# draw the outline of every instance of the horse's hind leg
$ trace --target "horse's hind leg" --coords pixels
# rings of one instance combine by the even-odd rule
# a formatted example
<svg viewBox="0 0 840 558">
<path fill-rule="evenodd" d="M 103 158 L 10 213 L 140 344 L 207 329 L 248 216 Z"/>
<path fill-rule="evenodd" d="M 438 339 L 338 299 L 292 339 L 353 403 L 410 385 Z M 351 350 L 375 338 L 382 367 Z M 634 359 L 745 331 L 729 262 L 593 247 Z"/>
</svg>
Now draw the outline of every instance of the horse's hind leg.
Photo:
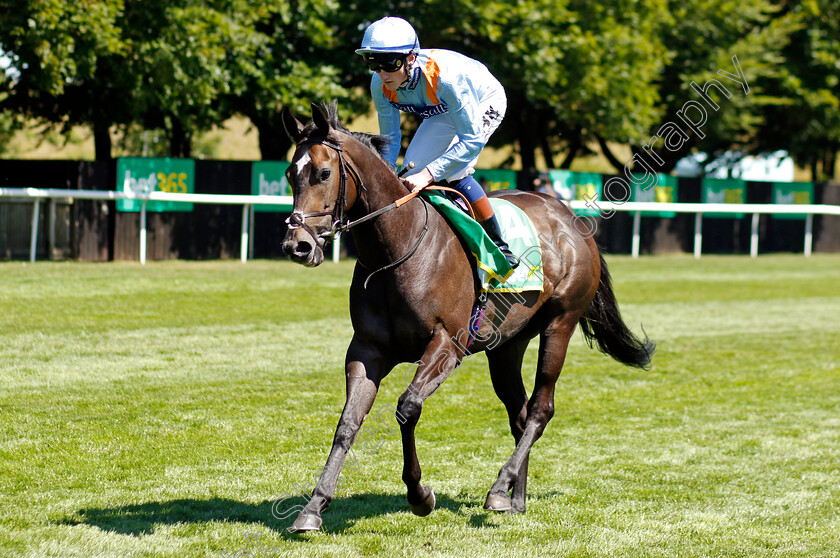
<svg viewBox="0 0 840 558">
<path fill-rule="evenodd" d="M 509 492 L 519 478 L 520 473 L 527 464 L 530 449 L 542 434 L 548 422 L 554 414 L 554 397 L 555 385 L 564 363 L 569 341 L 576 325 L 577 319 L 566 314 L 553 320 L 540 335 L 540 349 L 534 390 L 527 404 L 527 414 L 524 430 L 511 457 L 500 470 L 498 477 L 488 493 L 485 508 L 495 510 L 506 510 L 513 508 Z"/>
<path fill-rule="evenodd" d="M 505 406 L 509 416 L 510 428 L 516 444 L 518 444 L 525 430 L 527 414 L 527 395 L 522 381 L 521 370 L 523 357 L 531 337 L 523 334 L 519 337 L 513 339 L 497 349 L 487 352 L 489 368 L 494 389 L 497 395 Z M 528 456 L 526 456 L 514 482 L 512 501 L 502 503 L 502 508 L 492 508 L 502 512 L 505 508 L 515 512 L 524 512 L 526 505 Z"/>
<path fill-rule="evenodd" d="M 404 459 L 403 479 L 407 488 L 407 497 L 412 513 L 419 516 L 429 515 L 435 506 L 435 495 L 431 488 L 420 483 L 421 471 L 415 445 L 415 428 L 419 420 L 424 401 L 434 392 L 460 362 L 463 356 L 456 348 L 451 338 L 442 327 L 437 327 L 412 380 L 405 392 L 400 396 L 397 409 L 405 420 L 401 425 L 401 431 Z"/>
</svg>

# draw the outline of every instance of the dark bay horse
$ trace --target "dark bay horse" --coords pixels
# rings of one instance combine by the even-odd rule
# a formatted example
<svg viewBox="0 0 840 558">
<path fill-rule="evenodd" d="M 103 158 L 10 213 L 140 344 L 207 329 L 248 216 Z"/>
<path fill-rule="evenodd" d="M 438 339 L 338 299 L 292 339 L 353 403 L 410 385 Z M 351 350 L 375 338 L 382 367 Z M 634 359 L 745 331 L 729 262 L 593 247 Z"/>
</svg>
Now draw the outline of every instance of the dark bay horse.
<svg viewBox="0 0 840 558">
<path fill-rule="evenodd" d="M 337 120 L 335 104 L 325 107 L 313 105 L 312 122 L 306 125 L 284 110 L 284 126 L 297 146 L 288 173 L 295 203 L 282 249 L 296 262 L 315 267 L 324 260 L 324 244 L 337 230 L 351 229 L 359 254 L 350 289 L 350 314 L 354 333 L 346 354 L 346 400 L 326 464 L 309 501 L 291 526 L 292 531 L 318 530 L 322 523 L 321 514 L 331 502 L 345 458 L 374 402 L 381 380 L 399 363 L 418 362 L 415 375 L 398 402 L 404 458 L 403 478 L 411 511 L 423 517 L 435 507 L 435 492 L 423 484 L 413 435 L 425 402 L 468 354 L 486 351 L 493 388 L 506 408 L 516 446 L 489 491 L 484 507 L 491 510 L 525 512 L 528 453 L 554 414 L 554 388 L 563 366 L 570 339 L 578 323 L 589 344 L 597 343 L 601 351 L 629 366 L 648 368 L 655 344 L 632 333 L 620 317 L 605 263 L 594 241 L 576 230 L 574 216 L 563 203 L 547 195 L 510 190 L 499 195 L 526 211 L 541 235 L 544 290 L 490 297 L 478 336 L 469 347 L 466 338 L 477 294 L 471 258 L 446 221 L 420 197 L 396 207 L 392 204 L 409 192 L 380 154 L 384 137 L 350 132 Z M 534 390 L 528 399 L 521 376 L 522 359 L 530 340 L 538 335 L 540 340 Z"/>
</svg>

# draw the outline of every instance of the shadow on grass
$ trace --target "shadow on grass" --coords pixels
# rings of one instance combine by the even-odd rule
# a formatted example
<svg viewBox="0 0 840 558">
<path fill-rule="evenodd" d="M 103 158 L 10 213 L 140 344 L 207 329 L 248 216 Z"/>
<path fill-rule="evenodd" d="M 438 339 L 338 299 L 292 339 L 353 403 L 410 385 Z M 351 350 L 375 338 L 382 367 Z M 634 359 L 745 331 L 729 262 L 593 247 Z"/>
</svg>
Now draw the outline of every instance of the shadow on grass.
<svg viewBox="0 0 840 558">
<path fill-rule="evenodd" d="M 297 514 L 280 521 L 272 515 L 273 500 L 256 504 L 221 498 L 205 499 L 181 499 L 162 502 L 154 502 L 109 508 L 89 508 L 79 510 L 75 516 L 58 520 L 58 523 L 69 525 L 93 525 L 102 530 L 125 535 L 141 536 L 154 533 L 156 526 L 189 523 L 203 523 L 215 521 L 260 524 L 277 531 L 290 540 L 301 536 L 287 531 Z M 322 530 L 333 533 L 346 531 L 362 519 L 403 512 L 408 513 L 408 505 L 404 495 L 388 494 L 363 494 L 342 498 L 336 498 L 323 516 Z M 466 498 L 437 495 L 436 509 L 445 509 L 457 515 L 463 515 L 461 508 L 480 504 Z M 469 524 L 475 527 L 484 526 L 485 520 L 472 517 Z"/>
</svg>

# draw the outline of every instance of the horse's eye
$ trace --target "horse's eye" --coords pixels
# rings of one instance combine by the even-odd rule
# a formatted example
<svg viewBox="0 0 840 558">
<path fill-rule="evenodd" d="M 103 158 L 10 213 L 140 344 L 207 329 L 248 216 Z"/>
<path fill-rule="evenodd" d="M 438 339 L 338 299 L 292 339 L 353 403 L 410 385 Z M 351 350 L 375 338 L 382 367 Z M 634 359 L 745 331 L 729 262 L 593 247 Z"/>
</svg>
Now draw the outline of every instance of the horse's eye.
<svg viewBox="0 0 840 558">
<path fill-rule="evenodd" d="M 332 171 L 328 170 L 322 170 L 321 172 L 320 179 L 322 182 L 327 180 L 330 176 Z"/>
</svg>

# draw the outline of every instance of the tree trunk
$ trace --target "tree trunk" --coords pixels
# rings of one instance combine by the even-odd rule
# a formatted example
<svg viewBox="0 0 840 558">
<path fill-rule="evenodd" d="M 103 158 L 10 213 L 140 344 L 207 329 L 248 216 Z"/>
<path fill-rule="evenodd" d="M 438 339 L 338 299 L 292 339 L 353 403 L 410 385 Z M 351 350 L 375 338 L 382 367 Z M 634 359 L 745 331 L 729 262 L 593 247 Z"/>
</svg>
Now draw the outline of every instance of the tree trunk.
<svg viewBox="0 0 840 558">
<path fill-rule="evenodd" d="M 544 161 L 546 165 L 546 168 L 551 169 L 555 168 L 554 163 L 553 157 L 547 136 L 543 135 L 541 139 L 541 151 L 543 155 Z"/>
<path fill-rule="evenodd" d="M 657 149 L 653 151 L 665 162 L 660 165 L 658 161 L 654 161 L 652 168 L 657 172 L 667 174 L 673 171 L 680 159 L 681 159 L 690 153 L 691 149 L 696 142 L 688 141 L 681 149 L 676 152 L 673 152 L 667 149 Z M 648 160 L 654 160 L 655 158 L 648 154 L 647 156 Z"/>
<path fill-rule="evenodd" d="M 836 157 L 838 149 L 838 145 L 834 143 L 829 143 L 823 159 L 823 172 L 826 178 L 830 180 L 834 178 L 835 174 L 836 161 Z"/>
<path fill-rule="evenodd" d="M 97 163 L 103 163 L 111 160 L 112 148 L 112 143 L 109 128 L 109 123 L 98 117 L 94 122 L 94 141 L 95 159 Z"/>
<path fill-rule="evenodd" d="M 523 170 L 528 171 L 536 169 L 536 161 L 535 152 L 537 145 L 535 138 L 535 133 L 537 128 L 534 124 L 534 109 L 529 105 L 525 105 L 523 110 L 520 113 L 520 125 L 518 135 L 520 151 L 521 165 Z"/>
<path fill-rule="evenodd" d="M 288 136 L 283 126 L 281 117 L 278 113 L 267 117 L 256 117 L 252 116 L 251 120 L 258 130 L 259 142 L 259 147 L 262 160 L 274 160 L 276 161 L 287 160 L 288 156 L 288 152 L 292 145 L 292 141 Z"/>
<path fill-rule="evenodd" d="M 623 171 L 626 163 L 619 160 L 613 155 L 607 144 L 605 140 L 601 135 L 597 135 L 597 139 L 603 155 L 604 155 L 613 167 L 616 168 L 617 172 L 620 173 Z"/>
<path fill-rule="evenodd" d="M 562 169 L 569 169 L 574 159 L 582 147 L 582 130 L 581 126 L 577 126 L 574 131 L 574 135 L 570 139 L 568 152 L 560 167 Z"/>
<path fill-rule="evenodd" d="M 189 158 L 191 155 L 191 135 L 183 126 L 180 120 L 171 117 L 170 144 L 170 155 L 175 158 Z"/>
</svg>

